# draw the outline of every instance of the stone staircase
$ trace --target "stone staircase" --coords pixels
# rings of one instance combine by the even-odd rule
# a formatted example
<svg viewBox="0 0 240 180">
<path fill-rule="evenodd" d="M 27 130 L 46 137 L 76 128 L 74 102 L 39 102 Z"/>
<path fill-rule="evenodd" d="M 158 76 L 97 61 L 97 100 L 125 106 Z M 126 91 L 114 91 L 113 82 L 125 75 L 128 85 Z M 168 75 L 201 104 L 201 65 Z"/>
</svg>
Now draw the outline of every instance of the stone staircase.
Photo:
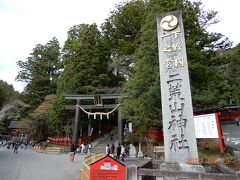
<svg viewBox="0 0 240 180">
<path fill-rule="evenodd" d="M 101 153 L 105 154 L 106 152 L 106 148 L 107 144 L 115 144 L 115 148 L 118 142 L 117 135 L 117 131 L 116 129 L 110 132 L 110 134 L 105 134 L 105 135 L 101 138 L 92 143 L 93 145 L 91 152 L 92 153 Z M 112 134 L 113 136 L 111 141 L 111 136 L 109 135 Z"/>
</svg>

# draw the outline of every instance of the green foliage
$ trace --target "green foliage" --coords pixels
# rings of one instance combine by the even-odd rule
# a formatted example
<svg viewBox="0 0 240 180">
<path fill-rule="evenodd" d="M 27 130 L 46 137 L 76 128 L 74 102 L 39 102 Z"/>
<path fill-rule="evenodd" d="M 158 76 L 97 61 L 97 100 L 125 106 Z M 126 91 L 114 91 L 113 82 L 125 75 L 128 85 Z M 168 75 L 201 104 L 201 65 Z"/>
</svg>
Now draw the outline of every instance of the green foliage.
<svg viewBox="0 0 240 180">
<path fill-rule="evenodd" d="M 126 144 L 130 144 L 137 145 L 139 141 L 139 136 L 137 135 L 132 134 L 134 133 L 129 133 L 123 138 L 125 138 L 125 142 Z"/>
<path fill-rule="evenodd" d="M 97 24 L 81 24 L 72 27 L 68 32 L 68 38 L 64 44 L 63 53 L 64 70 L 58 80 L 57 87 L 57 97 L 54 102 L 52 110 L 49 115 L 49 123 L 54 127 L 60 130 L 64 126 L 70 123 L 67 119 L 66 121 L 68 115 L 65 112 L 64 108 L 65 102 L 62 96 L 61 98 L 61 93 L 84 94 L 94 93 L 98 89 L 109 87 L 116 87 L 122 79 L 117 76 L 114 76 L 112 72 L 108 68 L 108 63 L 110 56 L 109 51 L 106 47 L 106 42 L 103 40 L 100 32 L 97 28 Z"/>
<path fill-rule="evenodd" d="M 218 77 L 219 77 L 216 82 L 216 86 L 215 87 L 217 91 L 217 96 L 219 100 L 218 104 L 239 104 L 240 102 L 240 92 L 239 88 L 240 84 L 239 80 L 240 80 L 239 72 L 238 72 L 240 68 L 240 58 L 239 60 L 240 54 L 240 45 L 237 45 L 237 46 L 231 49 L 223 50 L 219 50 L 215 52 L 217 54 L 212 59 L 212 63 L 217 67 Z"/>
<path fill-rule="evenodd" d="M 157 46 L 156 15 L 163 12 L 163 10 L 168 11 L 168 7 L 172 7 L 172 4 L 159 1 L 149 1 L 147 8 L 147 14 L 144 23 L 141 28 L 141 34 L 139 38 L 140 46 L 136 50 L 133 57 L 134 63 L 133 76 L 127 81 L 126 86 L 128 99 L 124 100 L 123 113 L 126 117 L 130 117 L 129 120 L 133 122 L 133 126 L 139 130 L 144 131 L 150 128 L 156 127 L 160 127 L 161 118 L 160 113 L 160 95 L 157 82 L 159 76 L 158 55 Z M 150 116 L 154 114 L 154 119 Z M 150 100 L 154 100 L 153 102 Z M 147 103 L 152 102 L 149 104 Z"/>
<path fill-rule="evenodd" d="M 27 86 L 25 88 L 24 93 L 26 96 L 26 100 L 33 108 L 40 104 L 45 96 L 49 94 L 55 93 L 56 89 L 56 81 L 58 77 L 60 68 L 62 67 L 60 60 L 60 48 L 59 43 L 55 37 L 45 45 L 37 44 L 33 51 L 27 59 L 27 61 L 17 61 L 18 66 L 22 69 L 18 74 L 16 80 L 20 81 L 27 82 Z"/>
<path fill-rule="evenodd" d="M 204 85 L 202 89 L 198 88 L 192 88 L 192 94 L 193 92 L 192 100 L 194 103 L 194 108 L 199 108 L 213 106 L 218 104 L 219 100 L 219 98 L 216 98 L 216 94 L 218 94 L 218 91 L 216 83 L 211 83 L 213 84 L 208 84 L 210 85 L 206 88 L 205 89 Z"/>
<path fill-rule="evenodd" d="M 64 125 L 66 126 L 63 126 L 63 130 L 67 135 L 68 138 L 70 133 L 71 133 L 72 127 L 68 125 Z"/>
<path fill-rule="evenodd" d="M 156 15 L 177 10 L 181 10 L 183 15 L 184 27 L 189 65 L 194 104 L 197 107 L 201 107 L 207 105 L 216 103 L 214 96 L 213 86 L 218 78 L 216 67 L 211 66 L 211 59 L 214 55 L 214 50 L 217 48 L 228 48 L 231 44 L 227 39 L 223 40 L 221 34 L 213 33 L 211 34 L 206 31 L 206 27 L 217 22 L 215 17 L 217 13 L 212 11 L 207 12 L 201 9 L 201 2 L 196 2 L 192 3 L 187 0 L 150 0 L 147 4 L 147 9 L 145 21 L 141 27 L 139 39 L 140 44 L 135 51 L 133 58 L 134 63 L 133 74 L 125 85 L 128 98 L 124 100 L 123 113 L 128 119 L 133 122 L 135 127 L 142 130 L 150 128 L 155 128 L 160 126 L 159 124 L 161 121 L 160 90 L 156 90 L 158 86 L 157 83 L 159 80 L 158 49 L 157 36 Z M 150 116 L 154 113 L 154 117 Z"/>
<path fill-rule="evenodd" d="M 65 118 L 65 123 L 68 123 L 66 119 L 65 112 L 65 107 L 64 109 L 65 104 L 65 100 L 64 99 L 61 95 L 57 95 L 53 100 L 53 104 L 50 111 L 48 115 L 48 118 L 47 123 L 50 130 L 50 131 L 59 130 L 60 123 L 61 124 L 63 124 Z"/>
<path fill-rule="evenodd" d="M 18 60 L 18 65 L 22 69 L 17 76 L 17 80 L 28 82 L 24 92 L 26 100 L 33 107 L 37 107 L 43 100 L 46 95 L 56 93 L 52 103 L 43 104 L 30 114 L 30 120 L 35 124 L 34 136 L 40 139 L 50 134 L 57 135 L 69 134 L 71 129 L 71 120 L 72 114 L 64 109 L 67 103 L 62 96 L 61 93 L 78 94 L 91 94 L 113 88 L 122 86 L 123 82 L 127 98 L 123 99 L 123 106 L 122 111 L 124 118 L 131 122 L 138 132 L 144 132 L 148 129 L 154 129 L 161 128 L 161 101 L 159 75 L 157 32 L 156 15 L 177 10 L 182 10 L 191 86 L 193 105 L 197 108 L 220 104 L 240 103 L 239 77 L 238 70 L 240 66 L 240 45 L 230 49 L 232 43 L 220 33 L 208 33 L 206 29 L 209 26 L 218 22 L 216 18 L 217 13 L 213 11 L 205 11 L 202 7 L 202 2 L 193 2 L 186 0 L 133 0 L 118 4 L 101 26 L 101 33 L 98 29 L 96 24 L 82 24 L 71 27 L 67 33 L 68 37 L 60 54 L 59 42 L 54 38 L 45 45 L 38 44 L 25 62 Z M 7 103 L 9 98 L 15 96 L 13 88 L 0 80 L 0 108 Z M 46 106 L 45 112 L 41 109 Z M 87 119 L 83 122 L 87 124 Z M 60 72 L 63 65 L 64 69 Z"/>
<path fill-rule="evenodd" d="M 0 110 L 1 108 L 6 101 L 6 92 L 7 94 L 6 90 L 2 87 L 2 82 L 1 80 L 0 93 Z"/>
<path fill-rule="evenodd" d="M 115 10 L 112 11 L 110 17 L 106 19 L 106 20 L 102 26 L 103 38 L 107 45 L 110 51 L 111 55 L 110 67 L 113 68 L 116 74 L 120 74 L 129 77 L 133 71 L 130 65 L 134 62 L 133 61 L 132 57 L 135 51 L 139 44 L 138 38 L 143 21 L 144 21 L 146 8 L 145 2 L 142 0 L 132 0 L 134 1 L 119 3 L 121 4 L 116 5 Z"/>
<path fill-rule="evenodd" d="M 82 24 L 77 26 L 73 26 L 68 33 L 68 38 L 65 43 L 63 50 L 63 59 L 65 67 L 58 82 L 58 92 L 73 93 L 90 93 L 94 91 L 98 87 L 112 86 L 116 86 L 116 82 L 114 82 L 112 72 L 108 71 L 107 65 L 108 63 L 108 52 L 104 49 L 104 45 L 101 38 L 100 33 L 98 29 L 96 24 L 89 25 L 87 24 Z"/>
<path fill-rule="evenodd" d="M 22 102 L 21 100 L 15 99 L 4 105 L 0 112 L 0 131 L 6 131 L 4 132 L 11 131 L 8 128 L 9 125 L 11 121 L 19 121 L 28 106 L 28 105 Z"/>
<path fill-rule="evenodd" d="M 0 81 L 0 111 L 2 107 L 6 104 L 14 100 L 15 99 L 16 99 L 20 98 L 20 94 L 14 90 L 13 86 L 8 84 L 8 83 L 1 80 Z"/>
<path fill-rule="evenodd" d="M 33 127 L 31 133 L 31 137 L 32 137 L 37 140 L 46 140 L 49 134 L 49 127 L 47 123 L 48 117 L 48 115 L 51 109 L 53 100 L 55 96 L 56 95 L 49 95 L 45 97 L 43 102 L 32 112 L 27 117 L 23 119 L 24 121 L 30 124 L 32 124 Z"/>
<path fill-rule="evenodd" d="M 149 91 L 146 92 L 137 98 L 126 98 L 124 101 L 123 111 L 123 115 L 128 121 L 133 122 L 135 128 L 136 126 L 137 130 L 138 131 L 144 132 L 148 129 L 155 129 L 160 128 L 161 124 L 161 100 L 160 95 L 159 82 L 157 82 L 152 86 L 150 87 Z"/>
<path fill-rule="evenodd" d="M 28 107 L 29 106 L 22 102 L 22 97 L 19 92 L 15 91 L 12 85 L 9 85 L 8 83 L 1 80 L 0 81 L 0 131 L 10 131 L 8 128 L 9 125 L 11 121 L 18 121 L 24 114 L 25 116 L 25 109 L 26 111 Z"/>
</svg>

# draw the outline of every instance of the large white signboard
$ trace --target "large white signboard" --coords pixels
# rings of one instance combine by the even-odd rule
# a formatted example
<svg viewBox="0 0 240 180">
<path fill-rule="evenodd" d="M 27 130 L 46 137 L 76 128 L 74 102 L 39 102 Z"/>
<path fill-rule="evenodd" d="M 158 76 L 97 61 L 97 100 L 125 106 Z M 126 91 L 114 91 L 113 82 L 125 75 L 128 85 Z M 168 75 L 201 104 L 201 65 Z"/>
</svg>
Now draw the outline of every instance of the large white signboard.
<svg viewBox="0 0 240 180">
<path fill-rule="evenodd" d="M 206 115 L 202 115 L 194 116 L 195 130 L 196 134 L 196 138 L 218 138 L 218 133 L 216 121 L 216 117 L 215 114 L 204 114 Z"/>
</svg>

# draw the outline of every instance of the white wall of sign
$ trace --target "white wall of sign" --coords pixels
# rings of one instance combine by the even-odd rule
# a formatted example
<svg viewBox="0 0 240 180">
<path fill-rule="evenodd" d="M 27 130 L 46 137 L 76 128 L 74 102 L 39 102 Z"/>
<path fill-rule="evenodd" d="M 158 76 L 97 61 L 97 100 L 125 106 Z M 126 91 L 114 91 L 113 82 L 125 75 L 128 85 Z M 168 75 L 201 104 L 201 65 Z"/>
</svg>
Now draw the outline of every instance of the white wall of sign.
<svg viewBox="0 0 240 180">
<path fill-rule="evenodd" d="M 195 126 L 196 138 L 218 138 L 218 131 L 216 122 L 216 118 L 215 114 L 204 114 L 206 115 L 202 115 L 194 116 L 194 122 Z"/>
</svg>

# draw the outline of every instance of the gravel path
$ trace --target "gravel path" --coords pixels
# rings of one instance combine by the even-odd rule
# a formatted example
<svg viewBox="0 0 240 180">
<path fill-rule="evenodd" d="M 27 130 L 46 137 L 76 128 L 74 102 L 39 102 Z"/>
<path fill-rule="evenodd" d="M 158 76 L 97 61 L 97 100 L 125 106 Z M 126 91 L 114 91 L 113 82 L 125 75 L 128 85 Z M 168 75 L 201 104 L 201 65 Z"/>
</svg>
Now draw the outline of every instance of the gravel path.
<svg viewBox="0 0 240 180">
<path fill-rule="evenodd" d="M 25 150 L 20 149 L 18 154 L 14 154 L 13 151 L 6 148 L 0 148 L 0 180 L 76 180 L 80 173 L 80 169 L 81 163 L 84 157 L 83 155 L 75 155 L 75 162 L 70 162 L 69 157 L 67 154 L 62 155 L 48 154 L 37 153 L 31 149 Z"/>
</svg>

